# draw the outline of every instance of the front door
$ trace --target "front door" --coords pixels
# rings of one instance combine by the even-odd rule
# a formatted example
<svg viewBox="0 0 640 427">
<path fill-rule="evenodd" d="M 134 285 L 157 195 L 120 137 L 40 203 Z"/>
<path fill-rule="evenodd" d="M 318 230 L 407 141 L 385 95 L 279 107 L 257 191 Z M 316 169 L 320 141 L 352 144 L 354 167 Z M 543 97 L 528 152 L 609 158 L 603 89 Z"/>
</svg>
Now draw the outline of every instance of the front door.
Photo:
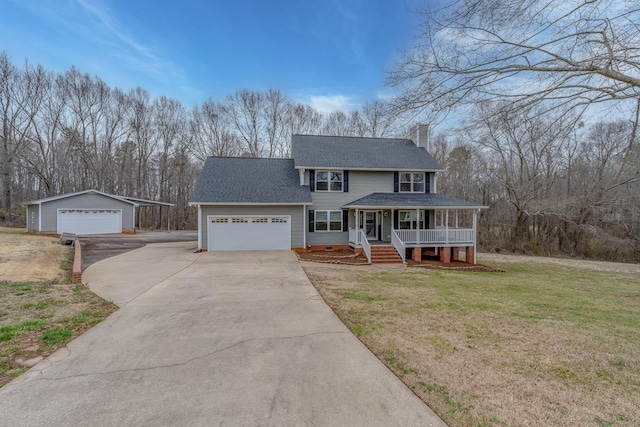
<svg viewBox="0 0 640 427">
<path fill-rule="evenodd" d="M 379 229 L 378 224 L 378 211 L 361 211 L 361 219 L 360 224 L 363 229 L 368 240 L 379 240 L 379 236 L 378 233 Z"/>
</svg>

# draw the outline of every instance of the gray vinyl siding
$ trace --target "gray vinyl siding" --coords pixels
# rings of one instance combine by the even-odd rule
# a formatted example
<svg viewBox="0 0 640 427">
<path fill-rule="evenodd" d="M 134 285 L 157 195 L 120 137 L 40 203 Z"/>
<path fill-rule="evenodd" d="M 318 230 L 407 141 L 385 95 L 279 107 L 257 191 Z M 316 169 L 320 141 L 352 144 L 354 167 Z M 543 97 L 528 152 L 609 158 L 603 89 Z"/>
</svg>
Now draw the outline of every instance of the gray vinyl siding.
<svg viewBox="0 0 640 427">
<path fill-rule="evenodd" d="M 359 171 L 349 170 L 349 192 L 320 192 L 316 191 L 311 193 L 313 205 L 306 209 L 321 210 L 341 210 L 343 205 L 375 192 L 393 192 L 393 187 L 394 179 L 392 171 Z M 307 232 L 307 245 L 348 245 L 348 232 Z M 390 229 L 390 223 L 388 218 L 383 218 L 383 234 L 382 236 L 385 241 Z M 351 210 L 349 217 L 349 227 L 355 228 L 355 219 Z M 309 172 L 305 171 L 305 184 L 309 185 Z"/>
<path fill-rule="evenodd" d="M 42 216 L 42 229 L 39 231 L 55 233 L 57 228 L 57 210 L 60 209 L 122 209 L 122 230 L 134 230 L 134 205 L 115 199 L 98 194 L 92 193 L 87 193 L 54 200 L 40 204 L 40 213 Z"/>
<path fill-rule="evenodd" d="M 291 248 L 300 248 L 304 247 L 304 232 L 303 205 L 260 205 L 244 206 L 222 205 L 202 205 L 201 208 L 202 213 L 201 218 L 201 223 L 199 227 L 199 231 L 202 241 L 202 249 L 208 248 L 208 241 L 207 230 L 208 226 L 207 219 L 208 215 L 287 215 L 291 216 Z"/>
<path fill-rule="evenodd" d="M 39 205 L 28 205 L 27 208 L 26 219 L 27 225 L 27 229 L 33 231 L 38 231 L 40 208 L 39 210 Z"/>
</svg>

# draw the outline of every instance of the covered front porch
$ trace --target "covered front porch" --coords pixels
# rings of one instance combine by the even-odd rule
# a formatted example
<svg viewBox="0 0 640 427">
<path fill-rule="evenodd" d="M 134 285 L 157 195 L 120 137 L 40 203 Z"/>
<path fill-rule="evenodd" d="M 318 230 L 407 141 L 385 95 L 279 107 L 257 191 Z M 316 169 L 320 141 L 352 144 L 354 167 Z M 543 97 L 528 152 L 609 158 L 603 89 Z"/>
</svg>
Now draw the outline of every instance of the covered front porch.
<svg viewBox="0 0 640 427">
<path fill-rule="evenodd" d="M 444 263 L 460 260 L 461 249 L 465 256 L 466 263 L 475 264 L 477 218 L 478 210 L 484 207 L 468 202 L 433 194 L 419 194 L 375 193 L 344 206 L 349 212 L 350 221 L 349 234 L 349 244 L 355 248 L 361 248 L 371 262 L 375 262 L 375 246 L 385 245 L 393 247 L 404 263 L 409 258 L 419 263 L 424 257 L 436 257 Z"/>
</svg>

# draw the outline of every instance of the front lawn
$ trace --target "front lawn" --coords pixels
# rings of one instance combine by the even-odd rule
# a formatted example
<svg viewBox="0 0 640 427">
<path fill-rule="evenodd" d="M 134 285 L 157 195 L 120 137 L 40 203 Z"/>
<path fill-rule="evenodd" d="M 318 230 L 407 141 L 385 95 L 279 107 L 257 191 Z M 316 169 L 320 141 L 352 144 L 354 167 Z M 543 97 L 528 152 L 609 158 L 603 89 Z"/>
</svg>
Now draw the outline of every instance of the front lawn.
<svg viewBox="0 0 640 427">
<path fill-rule="evenodd" d="M 451 426 L 497 425 L 514 426 L 534 425 L 575 426 L 640 426 L 640 276 L 636 274 L 596 271 L 577 267 L 526 263 L 490 264 L 508 271 L 504 273 L 484 273 L 403 268 L 357 267 L 304 263 L 305 270 L 317 289 L 346 325 L 420 397 Z"/>
<path fill-rule="evenodd" d="M 0 227 L 0 387 L 19 375 L 101 321 L 118 308 L 115 305 L 98 297 L 84 285 L 71 285 L 70 268 L 73 261 L 73 248 L 57 245 L 53 237 L 28 235 L 18 230 Z"/>
</svg>

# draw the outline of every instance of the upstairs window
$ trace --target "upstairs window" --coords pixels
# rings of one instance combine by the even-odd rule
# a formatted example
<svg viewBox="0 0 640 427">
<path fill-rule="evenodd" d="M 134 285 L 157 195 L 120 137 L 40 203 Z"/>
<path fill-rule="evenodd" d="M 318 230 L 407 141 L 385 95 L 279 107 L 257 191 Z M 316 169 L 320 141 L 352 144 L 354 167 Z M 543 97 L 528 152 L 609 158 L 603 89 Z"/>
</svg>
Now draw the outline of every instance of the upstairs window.
<svg viewBox="0 0 640 427">
<path fill-rule="evenodd" d="M 316 171 L 315 176 L 315 191 L 343 192 L 343 171 Z"/>
<path fill-rule="evenodd" d="M 400 185 L 399 192 L 416 192 L 425 193 L 425 174 L 421 172 L 422 173 L 409 173 L 401 172 L 399 178 Z"/>
</svg>

